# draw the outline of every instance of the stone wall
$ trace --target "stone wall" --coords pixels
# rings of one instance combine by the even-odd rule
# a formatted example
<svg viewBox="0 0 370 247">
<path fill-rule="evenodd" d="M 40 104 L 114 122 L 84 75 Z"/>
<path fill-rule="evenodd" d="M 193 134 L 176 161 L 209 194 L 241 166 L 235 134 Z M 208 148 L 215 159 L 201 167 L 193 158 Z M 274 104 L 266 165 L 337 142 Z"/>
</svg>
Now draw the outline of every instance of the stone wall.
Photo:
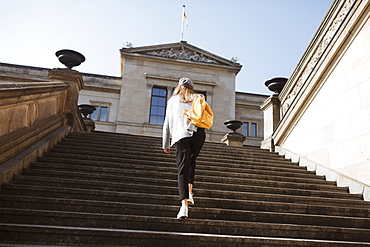
<svg viewBox="0 0 370 247">
<path fill-rule="evenodd" d="M 369 19 L 370 5 L 369 1 L 335 1 L 332 7 L 314 39 L 279 97 L 282 103 L 283 116 L 273 136 L 275 144 L 293 152 L 304 158 L 311 160 L 366 184 L 370 186 L 370 148 L 369 144 L 370 132 L 369 124 L 370 118 L 370 102 L 368 94 L 370 90 L 370 23 Z"/>
</svg>

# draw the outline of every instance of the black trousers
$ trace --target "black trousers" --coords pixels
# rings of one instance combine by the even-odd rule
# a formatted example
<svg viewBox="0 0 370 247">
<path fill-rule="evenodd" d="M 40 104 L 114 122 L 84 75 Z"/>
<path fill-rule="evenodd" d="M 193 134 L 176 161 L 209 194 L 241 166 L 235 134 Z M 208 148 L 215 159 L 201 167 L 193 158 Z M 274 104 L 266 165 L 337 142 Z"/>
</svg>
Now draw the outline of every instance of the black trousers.
<svg viewBox="0 0 370 247">
<path fill-rule="evenodd" d="M 188 184 L 194 184 L 195 170 L 196 164 L 196 160 L 203 146 L 206 137 L 204 128 L 197 128 L 197 132 L 194 132 L 192 137 L 183 138 L 176 143 L 176 159 L 178 171 L 178 184 L 180 200 L 182 200 L 189 197 L 189 191 Z"/>
</svg>

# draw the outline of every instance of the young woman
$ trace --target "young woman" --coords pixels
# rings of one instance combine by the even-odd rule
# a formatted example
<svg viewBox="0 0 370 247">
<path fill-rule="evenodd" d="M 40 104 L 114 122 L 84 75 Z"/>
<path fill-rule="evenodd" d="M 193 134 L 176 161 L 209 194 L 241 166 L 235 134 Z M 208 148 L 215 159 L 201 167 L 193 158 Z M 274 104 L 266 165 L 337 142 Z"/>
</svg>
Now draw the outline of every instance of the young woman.
<svg viewBox="0 0 370 247">
<path fill-rule="evenodd" d="M 193 193 L 193 188 L 196 163 L 196 159 L 205 141 L 205 133 L 204 129 L 191 124 L 186 115 L 184 115 L 184 110 L 191 110 L 192 102 L 195 99 L 194 86 L 193 82 L 188 78 L 181 78 L 177 87 L 174 92 L 173 96 L 168 100 L 165 119 L 163 127 L 163 148 L 165 153 L 170 154 L 170 146 L 175 145 L 176 147 L 176 159 L 178 171 L 178 183 L 180 200 L 182 205 L 176 218 L 188 218 L 188 204 L 194 204 Z"/>
</svg>

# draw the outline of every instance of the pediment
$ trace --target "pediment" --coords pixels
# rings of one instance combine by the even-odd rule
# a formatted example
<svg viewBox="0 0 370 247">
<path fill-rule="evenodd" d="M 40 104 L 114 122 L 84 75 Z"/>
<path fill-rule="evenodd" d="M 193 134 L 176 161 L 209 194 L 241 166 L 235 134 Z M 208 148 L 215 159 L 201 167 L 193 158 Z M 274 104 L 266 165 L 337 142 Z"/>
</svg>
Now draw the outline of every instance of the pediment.
<svg viewBox="0 0 370 247">
<path fill-rule="evenodd" d="M 141 55 L 158 57 L 168 59 L 180 60 L 184 60 L 196 62 L 201 63 L 205 63 L 217 65 L 223 65 L 235 67 L 241 67 L 241 64 L 223 58 L 203 50 L 182 41 L 183 42 L 178 43 L 163 45 L 152 46 L 133 48 L 123 48 L 121 51 L 123 54 L 128 53 Z"/>
<path fill-rule="evenodd" d="M 183 47 L 177 48 L 179 49 L 173 48 L 172 48 L 157 50 L 147 52 L 148 55 L 152 55 L 162 57 L 177 59 L 186 60 L 208 63 L 219 64 L 218 60 L 213 59 L 210 57 L 198 52 L 190 50 L 182 46 Z"/>
</svg>

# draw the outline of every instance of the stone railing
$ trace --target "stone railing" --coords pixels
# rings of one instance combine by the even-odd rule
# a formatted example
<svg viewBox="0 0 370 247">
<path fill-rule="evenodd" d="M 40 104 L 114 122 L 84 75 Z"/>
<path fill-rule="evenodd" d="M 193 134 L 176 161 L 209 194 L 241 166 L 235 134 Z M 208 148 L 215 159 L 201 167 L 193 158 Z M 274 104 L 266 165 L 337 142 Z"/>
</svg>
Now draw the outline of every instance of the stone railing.
<svg viewBox="0 0 370 247">
<path fill-rule="evenodd" d="M 54 131 L 64 126 L 69 126 L 72 131 L 88 131 L 78 108 L 78 100 L 79 92 L 83 86 L 83 81 L 81 75 L 76 71 L 68 69 L 54 69 L 49 71 L 50 82 L 14 82 L 2 83 L 0 86 L 0 163 L 1 163 L 37 142 Z"/>
<path fill-rule="evenodd" d="M 338 187 L 348 187 L 349 192 L 352 194 L 361 194 L 364 201 L 370 201 L 370 186 L 352 178 L 338 172 L 323 165 L 307 159 L 303 157 L 301 157 L 297 154 L 278 146 L 275 147 L 275 152 L 284 157 L 292 162 L 298 163 L 299 166 L 305 167 L 309 171 L 313 171 L 320 176 L 325 176 L 326 181 L 335 181 Z"/>
</svg>

